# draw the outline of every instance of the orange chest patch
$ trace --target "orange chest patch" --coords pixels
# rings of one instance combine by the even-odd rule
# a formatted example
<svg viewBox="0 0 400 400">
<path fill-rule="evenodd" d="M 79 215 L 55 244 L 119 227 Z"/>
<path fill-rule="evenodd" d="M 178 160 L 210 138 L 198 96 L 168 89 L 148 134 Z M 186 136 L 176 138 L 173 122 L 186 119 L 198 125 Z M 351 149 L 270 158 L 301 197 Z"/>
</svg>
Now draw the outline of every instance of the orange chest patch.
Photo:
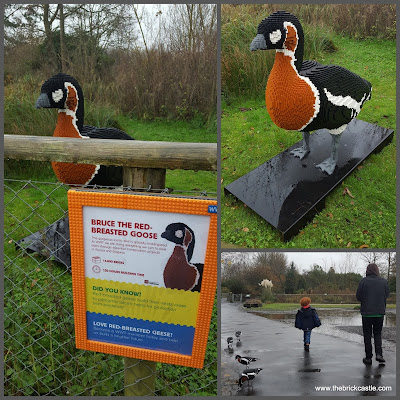
<svg viewBox="0 0 400 400">
<path fill-rule="evenodd" d="M 77 129 L 73 123 L 73 117 L 70 115 L 68 115 L 64 112 L 59 112 L 58 115 L 57 125 L 53 134 L 54 137 L 74 137 L 79 138 L 81 137 Z"/>
<path fill-rule="evenodd" d="M 73 184 L 82 185 L 87 184 L 92 177 L 96 170 L 96 165 L 86 164 L 80 164 L 57 162 L 52 162 L 52 166 L 58 180 L 66 184 Z M 81 138 L 73 123 L 73 117 L 63 112 L 59 112 L 57 124 L 53 136 L 58 137 L 64 137 Z"/>
<path fill-rule="evenodd" d="M 300 78 L 297 72 L 292 65 L 290 56 L 286 55 L 282 52 L 277 52 L 274 64 L 269 77 L 265 94 L 267 110 L 273 122 L 279 127 L 289 130 L 299 130 L 311 120 L 315 113 L 316 96 L 310 86 L 305 80 Z"/>
<path fill-rule="evenodd" d="M 197 277 L 197 273 L 194 267 L 188 264 L 185 252 L 185 249 L 179 246 L 175 246 L 173 253 L 167 262 L 166 266 L 163 273 L 165 287 L 175 289 L 188 290 L 193 287 Z"/>
</svg>

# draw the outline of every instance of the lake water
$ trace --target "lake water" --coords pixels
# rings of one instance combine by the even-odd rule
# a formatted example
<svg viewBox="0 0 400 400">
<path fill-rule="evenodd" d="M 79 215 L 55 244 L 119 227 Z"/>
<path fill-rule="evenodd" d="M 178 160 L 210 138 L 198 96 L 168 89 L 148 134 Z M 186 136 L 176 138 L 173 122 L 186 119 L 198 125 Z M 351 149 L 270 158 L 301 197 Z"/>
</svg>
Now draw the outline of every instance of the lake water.
<svg viewBox="0 0 400 400">
<path fill-rule="evenodd" d="M 333 309 L 316 309 L 323 325 L 334 326 L 362 326 L 362 319 L 359 310 Z M 252 311 L 259 315 L 274 320 L 294 324 L 294 322 L 297 311 L 283 312 Z M 396 314 L 394 309 L 388 309 L 384 319 L 384 326 L 389 327 L 396 327 Z"/>
</svg>

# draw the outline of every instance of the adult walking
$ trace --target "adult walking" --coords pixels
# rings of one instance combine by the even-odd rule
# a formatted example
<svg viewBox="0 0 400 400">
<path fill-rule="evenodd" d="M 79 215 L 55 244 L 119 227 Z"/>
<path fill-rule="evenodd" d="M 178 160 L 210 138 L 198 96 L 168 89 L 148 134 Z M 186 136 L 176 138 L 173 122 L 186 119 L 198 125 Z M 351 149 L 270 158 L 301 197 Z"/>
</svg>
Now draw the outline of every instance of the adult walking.
<svg viewBox="0 0 400 400">
<path fill-rule="evenodd" d="M 386 306 L 386 300 L 389 295 L 389 289 L 387 280 L 379 276 L 379 269 L 376 264 L 372 263 L 367 266 L 366 275 L 360 282 L 356 294 L 357 300 L 361 302 L 361 309 L 363 332 L 366 356 L 363 360 L 364 364 L 372 364 L 372 346 L 371 339 L 373 333 L 374 339 L 375 352 L 376 360 L 380 363 L 385 363 L 382 352 L 382 335 L 381 335 Z"/>
</svg>

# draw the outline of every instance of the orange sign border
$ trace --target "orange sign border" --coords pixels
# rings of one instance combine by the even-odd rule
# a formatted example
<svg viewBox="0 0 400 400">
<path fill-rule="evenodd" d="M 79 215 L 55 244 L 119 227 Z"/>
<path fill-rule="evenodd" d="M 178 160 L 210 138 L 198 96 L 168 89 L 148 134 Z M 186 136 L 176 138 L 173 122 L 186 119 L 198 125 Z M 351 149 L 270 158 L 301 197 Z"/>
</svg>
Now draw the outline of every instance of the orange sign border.
<svg viewBox="0 0 400 400">
<path fill-rule="evenodd" d="M 208 206 L 217 206 L 216 199 L 179 197 L 167 195 L 151 195 L 140 193 L 97 191 L 69 189 L 68 197 L 72 274 L 74 313 L 76 348 L 128 357 L 197 368 L 203 368 L 205 354 L 217 282 L 217 213 L 209 213 Z M 85 272 L 84 257 L 83 206 L 116 208 L 199 215 L 210 215 L 210 226 L 205 259 L 198 313 L 194 337 L 192 355 L 188 356 L 161 351 L 145 349 L 90 340 L 87 339 Z"/>
</svg>

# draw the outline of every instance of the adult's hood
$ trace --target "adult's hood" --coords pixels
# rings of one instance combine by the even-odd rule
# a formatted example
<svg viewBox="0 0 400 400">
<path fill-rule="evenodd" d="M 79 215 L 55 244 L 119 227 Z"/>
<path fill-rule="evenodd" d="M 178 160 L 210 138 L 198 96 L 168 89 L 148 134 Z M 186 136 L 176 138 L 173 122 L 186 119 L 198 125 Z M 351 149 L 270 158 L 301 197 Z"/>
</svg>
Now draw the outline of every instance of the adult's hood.
<svg viewBox="0 0 400 400">
<path fill-rule="evenodd" d="M 379 270 L 378 266 L 374 263 L 372 263 L 368 265 L 366 271 L 366 276 L 370 275 L 374 275 L 379 276 Z"/>
</svg>

